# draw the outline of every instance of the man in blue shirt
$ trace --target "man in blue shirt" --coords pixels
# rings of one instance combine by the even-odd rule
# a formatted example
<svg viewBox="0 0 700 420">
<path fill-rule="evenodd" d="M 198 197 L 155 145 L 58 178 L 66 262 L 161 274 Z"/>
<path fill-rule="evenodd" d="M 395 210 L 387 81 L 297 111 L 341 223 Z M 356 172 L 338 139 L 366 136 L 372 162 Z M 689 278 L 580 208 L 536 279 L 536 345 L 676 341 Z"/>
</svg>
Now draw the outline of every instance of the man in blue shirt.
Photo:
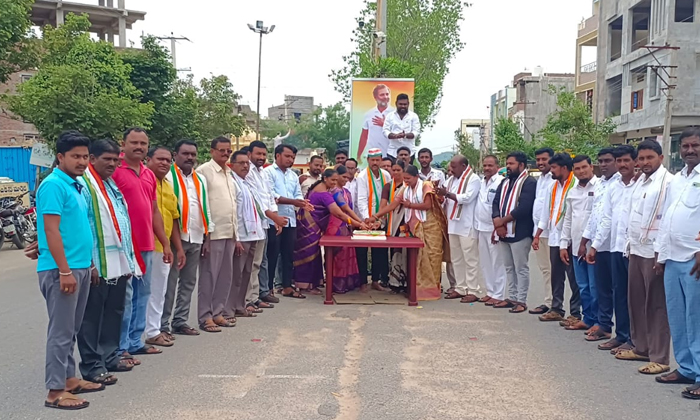
<svg viewBox="0 0 700 420">
<path fill-rule="evenodd" d="M 268 182 L 272 194 L 278 205 L 278 215 L 288 219 L 288 224 L 282 229 L 282 233 L 278 237 L 276 229 L 268 229 L 268 246 L 267 250 L 268 262 L 268 273 L 275 273 L 278 258 L 281 254 L 282 296 L 302 299 L 306 297 L 292 289 L 293 255 L 296 242 L 296 208 L 305 208 L 309 211 L 313 211 L 313 207 L 308 201 L 303 199 L 298 178 L 291 169 L 293 165 L 297 151 L 293 145 L 281 144 L 275 148 L 275 163 L 263 170 L 263 175 Z M 273 275 L 270 275 L 270 290 L 273 288 Z"/>
<path fill-rule="evenodd" d="M 73 395 L 82 392 L 92 392 L 104 389 L 104 385 L 80 380 L 75 377 L 76 366 L 73 355 L 74 347 L 84 314 L 90 287 L 92 268 L 92 250 L 94 246 L 88 214 L 87 203 L 80 193 L 84 186 L 76 179 L 85 173 L 88 163 L 88 151 L 89 139 L 75 130 L 61 133 L 56 145 L 59 164 L 42 183 L 37 194 L 38 248 L 39 252 L 37 268 L 40 288 L 46 301 L 49 320 L 47 337 L 45 379 L 46 387 L 49 391 L 44 405 L 51 408 L 76 410 L 87 407 L 90 403 Z"/>
</svg>

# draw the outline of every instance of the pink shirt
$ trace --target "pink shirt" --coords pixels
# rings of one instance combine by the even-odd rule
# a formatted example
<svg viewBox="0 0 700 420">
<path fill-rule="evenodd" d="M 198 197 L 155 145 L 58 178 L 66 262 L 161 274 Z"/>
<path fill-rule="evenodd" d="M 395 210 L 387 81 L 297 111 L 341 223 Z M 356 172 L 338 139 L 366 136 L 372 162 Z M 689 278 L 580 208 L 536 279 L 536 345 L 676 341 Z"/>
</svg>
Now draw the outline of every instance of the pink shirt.
<svg viewBox="0 0 700 420">
<path fill-rule="evenodd" d="M 155 247 L 153 224 L 153 204 L 157 199 L 156 191 L 157 185 L 155 174 L 140 162 L 140 177 L 134 170 L 130 169 L 123 159 L 120 166 L 118 166 L 113 175 L 114 180 L 121 191 L 127 203 L 129 216 L 131 220 L 133 236 L 135 241 L 135 248 L 142 252 L 147 251 L 154 251 Z"/>
</svg>

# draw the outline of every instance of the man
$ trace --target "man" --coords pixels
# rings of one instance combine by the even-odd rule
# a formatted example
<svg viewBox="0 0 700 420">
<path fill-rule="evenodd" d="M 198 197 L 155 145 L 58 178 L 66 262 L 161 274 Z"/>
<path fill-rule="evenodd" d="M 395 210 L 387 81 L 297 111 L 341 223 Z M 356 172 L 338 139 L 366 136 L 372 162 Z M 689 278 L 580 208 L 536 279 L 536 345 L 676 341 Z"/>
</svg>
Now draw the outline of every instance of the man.
<svg viewBox="0 0 700 420">
<path fill-rule="evenodd" d="M 77 341 L 81 358 L 80 367 L 82 377 L 92 382 L 108 385 L 116 384 L 117 378 L 108 372 L 128 371 L 134 367 L 129 360 L 120 360 L 119 348 L 121 325 L 124 308 L 127 284 L 136 272 L 136 263 L 132 242 L 132 232 L 126 203 L 121 193 L 111 178 L 119 162 L 120 147 L 113 140 L 98 140 L 90 145 L 90 163 L 81 180 L 83 197 L 87 203 L 93 241 L 92 257 L 98 276 L 94 277 L 90 289 L 84 316 Z"/>
<path fill-rule="evenodd" d="M 358 164 L 356 160 L 352 158 L 345 161 L 345 165 L 351 177 L 351 181 L 346 184 L 346 187 L 351 193 L 353 201 L 353 209 L 357 210 L 358 190 L 358 186 L 356 178 L 358 169 Z"/>
<path fill-rule="evenodd" d="M 158 207 L 163 219 L 165 233 L 170 239 L 171 246 L 175 248 L 177 257 L 176 269 L 181 270 L 186 262 L 186 256 L 181 241 L 179 228 L 172 228 L 179 225 L 180 214 L 178 208 L 178 200 L 171 185 L 165 179 L 170 172 L 172 164 L 172 154 L 169 149 L 163 146 L 154 146 L 148 151 L 147 166 L 155 175 L 157 179 L 157 199 Z M 171 265 L 162 262 L 163 247 L 156 241 L 152 273 L 151 293 L 146 314 L 146 344 L 168 347 L 172 346 L 175 341 L 170 339 L 169 334 L 161 331 L 161 322 Z"/>
<path fill-rule="evenodd" d="M 566 196 L 564 207 L 564 218 L 559 245 L 560 260 L 568 266 L 573 266 L 576 280 L 579 288 L 583 310 L 583 318 L 567 326 L 566 330 L 589 330 L 598 325 L 598 312 L 594 265 L 587 262 L 586 257 L 588 241 L 583 238 L 584 230 L 588 225 L 593 205 L 595 191 L 599 180 L 593 174 L 593 168 L 590 158 L 586 155 L 578 155 L 573 160 L 573 169 L 574 175 L 578 181 Z M 571 256 L 568 251 L 570 247 L 577 250 L 576 254 Z"/>
<path fill-rule="evenodd" d="M 344 150 L 340 149 L 336 151 L 335 156 L 335 164 L 338 165 L 344 165 L 348 158 L 348 152 Z"/>
<path fill-rule="evenodd" d="M 631 339 L 635 349 L 618 352 L 615 357 L 621 360 L 649 361 L 649 363 L 639 368 L 639 373 L 650 374 L 659 374 L 669 370 L 670 346 L 670 333 L 666 305 L 663 270 L 663 266 L 656 263 L 656 254 L 661 250 L 661 244 L 657 240 L 661 226 L 668 189 L 668 185 L 673 177 L 663 166 L 662 148 L 656 141 L 646 140 L 638 144 L 638 164 L 643 174 L 636 183 L 631 197 L 630 218 L 626 237 L 629 244 L 629 260 L 628 301 L 631 325 Z"/>
<path fill-rule="evenodd" d="M 474 218 L 476 202 L 479 195 L 480 183 L 479 177 L 475 174 L 468 162 L 467 158 L 461 155 L 456 155 L 451 160 L 450 167 L 454 175 L 449 184 L 436 189 L 438 195 L 446 198 L 444 205 L 448 221 L 448 229 L 451 260 L 457 275 L 456 280 L 455 290 L 445 296 L 445 299 L 459 299 L 463 303 L 472 303 L 480 299 L 475 295 L 482 292 L 478 279 L 478 252 L 477 233 L 474 227 Z"/>
<path fill-rule="evenodd" d="M 412 165 L 413 163 L 413 153 L 412 149 L 406 146 L 402 146 L 397 149 L 396 154 L 397 155 L 394 161 L 403 161 L 407 165 Z"/>
<path fill-rule="evenodd" d="M 513 152 L 508 155 L 506 163 L 507 176 L 498 187 L 493 202 L 492 213 L 495 232 L 499 239 L 499 245 L 508 280 L 509 298 L 505 302 L 510 305 L 499 305 L 503 307 L 511 307 L 510 311 L 516 313 L 526 310 L 530 279 L 529 272 L 529 255 L 532 242 L 533 222 L 533 207 L 536 195 L 537 183 L 527 172 L 527 156 L 522 152 Z"/>
<path fill-rule="evenodd" d="M 395 161 L 393 158 L 389 157 L 384 157 L 381 162 L 380 167 L 383 170 L 390 173 L 391 171 L 391 166 L 392 168 L 393 164 Z"/>
<path fill-rule="evenodd" d="M 275 226 L 277 235 L 281 233 L 281 228 L 288 224 L 288 219 L 278 215 L 278 206 L 270 190 L 268 182 L 263 177 L 262 171 L 267 159 L 267 147 L 262 141 L 253 141 L 249 146 L 248 156 L 252 165 L 245 180 L 250 189 L 257 192 L 261 206 L 267 218 L 262 227 L 267 229 L 265 241 L 262 247 L 257 247 L 251 273 L 251 286 L 248 291 L 246 298 L 248 302 L 262 308 L 272 308 L 275 303 L 279 303 L 279 298 L 275 297 L 269 285 L 267 251 L 268 237 L 270 233 L 270 226 Z M 258 287 L 255 286 L 255 279 L 258 279 Z"/>
<path fill-rule="evenodd" d="M 700 226 L 700 128 L 694 127 L 683 131 L 680 137 L 680 154 L 686 166 L 683 170 L 675 175 L 668 187 L 665 212 L 660 237 L 660 251 L 658 257 L 659 264 L 665 264 L 664 282 L 669 322 L 675 358 L 679 365 L 678 369 L 671 373 L 655 378 L 659 383 L 681 383 L 694 384 L 682 392 L 683 397 L 700 400 L 700 337 L 697 333 L 700 322 L 697 309 L 700 295 L 700 242 L 695 238 Z"/>
<path fill-rule="evenodd" d="M 607 237 L 601 237 L 601 241 L 598 245 L 600 253 L 597 258 L 591 261 L 587 260 L 588 264 L 593 266 L 595 277 L 595 285 L 598 310 L 598 325 L 591 328 L 587 333 L 586 341 L 597 341 L 611 338 L 613 309 L 612 298 L 612 278 L 610 244 L 609 233 Z M 599 151 L 597 160 L 602 177 L 596 181 L 593 204 L 590 217 L 579 247 L 579 252 L 583 251 L 583 247 L 588 247 L 589 252 L 603 218 L 605 196 L 608 189 L 618 177 L 613 148 L 604 148 Z"/>
<path fill-rule="evenodd" d="M 389 148 L 389 141 L 383 133 L 383 128 L 385 121 L 387 115 L 395 110 L 389 106 L 391 99 L 391 93 L 389 88 L 383 84 L 378 84 L 373 90 L 373 96 L 377 105 L 365 114 L 357 151 L 357 155 L 361 162 L 366 150 L 378 148 L 382 151 L 383 156 L 386 156 Z"/>
<path fill-rule="evenodd" d="M 418 153 L 418 158 L 421 168 L 419 175 L 423 181 L 431 181 L 436 186 L 442 186 L 445 182 L 445 174 L 440 170 L 432 167 L 433 157 L 432 151 L 427 148 L 422 148 Z M 490 222 L 490 209 L 488 213 L 489 217 Z"/>
<path fill-rule="evenodd" d="M 36 196 L 37 208 L 38 256 L 37 270 L 40 290 L 46 302 L 49 320 L 46 347 L 45 384 L 48 391 L 45 406 L 52 408 L 74 410 L 88 407 L 90 403 L 71 394 L 77 390 L 92 392 L 104 389 L 104 385 L 91 383 L 75 378 L 74 344 L 82 322 L 90 288 L 91 279 L 98 275 L 92 266 L 92 250 L 94 246 L 86 201 L 81 195 L 83 185 L 77 180 L 85 171 L 88 165 L 90 140 L 75 130 L 60 134 L 56 144 L 58 165 L 41 184 Z"/>
<path fill-rule="evenodd" d="M 253 316 L 263 311 L 252 302 L 246 305 L 246 296 L 251 283 L 258 283 L 259 278 L 251 276 L 257 248 L 263 246 L 268 232 L 264 226 L 266 218 L 259 199 L 255 191 L 250 189 L 244 181 L 250 171 L 250 163 L 247 153 L 236 151 L 231 158 L 234 182 L 236 186 L 236 207 L 240 213 L 237 222 L 238 241 L 236 257 L 233 262 L 233 280 L 224 312 L 227 318 Z"/>
<path fill-rule="evenodd" d="M 195 336 L 200 334 L 198 330 L 188 325 L 193 293 L 197 283 L 197 275 L 201 258 L 204 239 L 214 228 L 210 210 L 210 199 L 206 179 L 193 169 L 197 161 L 197 145 L 194 141 L 184 139 L 177 142 L 174 147 L 174 163 L 166 177 L 167 182 L 172 186 L 177 200 L 177 208 L 180 216 L 178 228 L 182 248 L 185 254 L 185 264 L 182 268 L 177 265 L 172 266 L 169 274 L 160 329 L 169 341 L 174 341 L 173 334 Z"/>
<path fill-rule="evenodd" d="M 553 188 L 548 192 L 539 220 L 538 228 L 533 241 L 533 248 L 536 252 L 544 245 L 540 244 L 541 236 L 545 229 L 549 230 L 549 244 L 550 262 L 552 269 L 551 275 L 552 291 L 552 305 L 549 311 L 539 317 L 540 321 L 546 322 L 559 321 L 561 325 L 565 327 L 580 320 L 580 309 L 581 305 L 580 294 L 572 266 L 564 264 L 561 258 L 560 247 L 560 235 L 566 208 L 566 199 L 570 191 L 576 186 L 577 182 L 572 172 L 573 166 L 572 158 L 567 153 L 560 153 L 554 155 L 549 161 L 552 177 L 555 181 Z M 563 308 L 564 290 L 567 276 L 572 293 L 570 300 L 570 316 L 564 321 L 565 310 Z M 571 251 L 567 246 L 565 250 L 570 259 Z"/>
<path fill-rule="evenodd" d="M 480 188 L 476 202 L 475 217 L 475 228 L 477 235 L 479 262 L 486 285 L 486 295 L 479 300 L 488 306 L 492 306 L 499 303 L 505 299 L 506 283 L 506 274 L 498 242 L 498 236 L 494 235 L 493 212 L 493 204 L 497 189 L 505 177 L 498 174 L 499 166 L 498 158 L 493 155 L 488 155 L 481 161 L 484 174 L 484 179 L 480 181 Z M 421 151 L 418 156 L 422 166 L 425 154 Z"/>
<path fill-rule="evenodd" d="M 387 155 L 394 157 L 398 156 L 398 148 L 402 146 L 408 147 L 412 157 L 415 152 L 415 141 L 420 133 L 420 122 L 417 114 L 409 110 L 409 98 L 407 94 L 403 93 L 397 96 L 396 103 L 396 111 L 389 113 L 387 116 L 383 126 L 383 134 L 389 140 L 388 145 Z"/>
<path fill-rule="evenodd" d="M 537 183 L 536 197 L 533 209 L 534 229 L 532 236 L 536 234 L 542 212 L 545 207 L 545 202 L 554 184 L 550 169 L 549 160 L 554 156 L 554 151 L 550 148 L 542 148 L 535 151 L 536 163 L 540 173 Z M 535 253 L 544 284 L 545 294 L 545 298 L 544 303 L 536 308 L 529 311 L 530 314 L 535 314 L 540 315 L 548 312 L 552 304 L 551 269 L 549 250 L 549 229 L 544 229 L 540 236 L 540 247 Z"/>
<path fill-rule="evenodd" d="M 587 340 L 593 341 L 598 336 L 604 336 L 612 332 L 612 317 L 614 312 L 616 327 L 614 338 L 598 346 L 599 350 L 610 350 L 614 355 L 619 351 L 629 350 L 633 348 L 630 341 L 630 323 L 628 305 L 628 272 L 629 261 L 626 249 L 626 234 L 630 216 L 631 198 L 635 183 L 635 171 L 637 152 L 635 148 L 629 145 L 622 145 L 613 149 L 619 178 L 612 178 L 611 184 L 605 193 L 600 225 L 596 231 L 595 238 L 587 256 L 588 263 L 605 266 L 604 257 L 599 262 L 596 249 L 603 248 L 607 240 L 610 244 L 609 284 L 605 274 L 601 270 L 596 270 L 600 328 L 597 334 L 589 334 Z"/>
<path fill-rule="evenodd" d="M 282 296 L 300 299 L 307 298 L 292 287 L 293 261 L 293 254 L 296 244 L 296 208 L 304 208 L 309 211 L 313 211 L 313 205 L 303 198 L 297 177 L 291 170 L 297 151 L 296 147 L 286 144 L 280 144 L 275 149 L 275 163 L 262 171 L 268 183 L 268 187 L 278 204 L 278 214 L 288 219 L 288 224 L 282 229 L 282 233 L 278 235 L 275 229 L 268 229 L 268 272 L 270 276 L 269 289 L 274 288 L 273 277 L 277 267 L 278 257 L 281 257 Z"/>
<path fill-rule="evenodd" d="M 233 327 L 236 321 L 235 317 L 224 317 L 224 309 L 232 286 L 234 255 L 239 255 L 242 249 L 237 228 L 237 208 L 236 199 L 237 189 L 233 182 L 231 170 L 227 164 L 232 151 L 230 138 L 218 137 L 211 141 L 210 149 L 211 159 L 198 168 L 198 172 L 206 181 L 206 195 L 209 199 L 209 209 L 211 216 L 211 222 L 214 226 L 204 240 L 199 270 L 200 274 L 198 289 L 198 323 L 201 330 L 212 333 L 221 331 L 220 327 Z"/>
<path fill-rule="evenodd" d="M 299 177 L 299 181 L 301 185 L 302 196 L 306 197 L 309 187 L 313 185 L 317 181 L 321 180 L 321 174 L 324 168 L 324 161 L 322 157 L 315 155 L 310 158 L 309 165 L 309 170 L 308 175 L 303 175 Z"/>
<path fill-rule="evenodd" d="M 382 190 L 385 184 L 391 182 L 391 177 L 390 173 L 380 168 L 380 163 L 382 159 L 382 150 L 374 148 L 369 150 L 367 156 L 368 168 L 359 173 L 357 180 L 358 194 L 357 205 L 357 212 L 359 217 L 366 221 L 374 214 L 379 211 Z M 389 268 L 388 249 L 372 248 L 371 253 L 372 259 L 371 276 L 373 289 L 382 291 L 386 290 L 380 283 L 388 284 Z M 366 276 L 368 272 L 368 253 L 367 248 L 356 248 L 359 273 L 363 280 L 361 290 L 366 290 Z"/>
<path fill-rule="evenodd" d="M 163 248 L 162 262 L 169 265 L 173 259 L 169 239 L 164 230 L 163 220 L 157 205 L 156 176 L 141 162 L 146 158 L 149 142 L 146 132 L 140 128 L 130 128 L 124 133 L 123 160 L 114 173 L 113 178 L 126 201 L 132 226 L 135 252 L 140 265 L 145 265 L 141 278 L 134 278 L 127 285 L 125 310 L 122 322 L 120 345 L 123 357 L 128 359 L 135 354 L 159 354 L 163 351 L 146 343 L 142 339 L 146 322 L 146 312 L 151 291 L 152 260 L 155 247 L 154 233 Z M 137 360 L 133 359 L 134 364 L 139 364 Z"/>
</svg>

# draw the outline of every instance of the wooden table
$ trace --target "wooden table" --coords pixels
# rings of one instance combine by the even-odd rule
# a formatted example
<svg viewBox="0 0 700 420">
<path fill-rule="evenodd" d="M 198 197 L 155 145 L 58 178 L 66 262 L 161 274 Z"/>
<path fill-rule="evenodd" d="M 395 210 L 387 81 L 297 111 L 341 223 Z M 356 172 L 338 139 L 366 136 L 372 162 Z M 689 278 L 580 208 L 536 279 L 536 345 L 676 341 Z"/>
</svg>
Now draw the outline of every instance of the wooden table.
<svg viewBox="0 0 700 420">
<path fill-rule="evenodd" d="M 388 237 L 384 240 L 360 239 L 353 239 L 349 237 L 341 236 L 328 236 L 324 235 L 320 241 L 320 246 L 325 247 L 326 279 L 326 296 L 324 304 L 329 305 L 334 304 L 332 295 L 333 291 L 333 275 L 334 247 L 371 248 L 404 248 L 408 250 L 407 261 L 407 270 L 409 286 L 409 306 L 417 306 L 417 293 L 416 289 L 417 279 L 416 273 L 417 265 L 417 257 L 418 249 L 424 247 L 424 243 L 419 238 L 403 237 Z"/>
</svg>

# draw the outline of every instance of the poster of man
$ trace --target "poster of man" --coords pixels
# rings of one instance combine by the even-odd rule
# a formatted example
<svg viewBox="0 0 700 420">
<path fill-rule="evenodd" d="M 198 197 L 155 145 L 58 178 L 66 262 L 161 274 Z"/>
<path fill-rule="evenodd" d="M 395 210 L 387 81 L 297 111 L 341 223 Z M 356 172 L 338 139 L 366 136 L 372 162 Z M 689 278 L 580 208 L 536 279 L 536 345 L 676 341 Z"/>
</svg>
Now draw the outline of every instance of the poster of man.
<svg viewBox="0 0 700 420">
<path fill-rule="evenodd" d="M 361 166 L 365 161 L 366 151 L 375 148 L 382 150 L 383 156 L 388 156 L 390 141 L 383 131 L 385 121 L 388 115 L 396 111 L 396 107 L 394 103 L 396 97 L 401 94 L 407 94 L 410 100 L 409 111 L 413 109 L 414 79 L 353 79 L 352 84 L 351 109 L 350 152 L 350 156 L 356 158 Z"/>
</svg>

